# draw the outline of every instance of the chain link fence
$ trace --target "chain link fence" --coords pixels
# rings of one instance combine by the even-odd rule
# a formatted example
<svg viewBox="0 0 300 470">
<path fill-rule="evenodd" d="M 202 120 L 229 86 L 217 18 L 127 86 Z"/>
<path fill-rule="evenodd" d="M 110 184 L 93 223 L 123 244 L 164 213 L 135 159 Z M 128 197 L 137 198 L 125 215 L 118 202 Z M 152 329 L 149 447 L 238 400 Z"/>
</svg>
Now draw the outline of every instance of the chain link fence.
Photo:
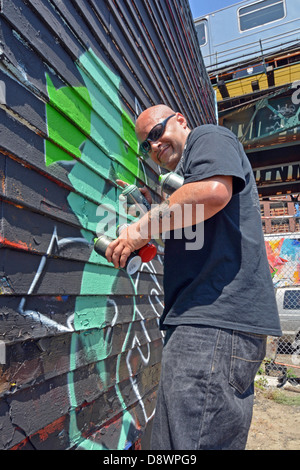
<svg viewBox="0 0 300 470">
<path fill-rule="evenodd" d="M 265 367 L 266 375 L 276 376 L 282 385 L 287 381 L 300 385 L 300 219 L 298 197 L 289 196 L 285 198 L 270 198 L 261 205 L 263 227 L 267 254 L 275 292 L 283 335 L 279 338 L 269 337 Z"/>
</svg>

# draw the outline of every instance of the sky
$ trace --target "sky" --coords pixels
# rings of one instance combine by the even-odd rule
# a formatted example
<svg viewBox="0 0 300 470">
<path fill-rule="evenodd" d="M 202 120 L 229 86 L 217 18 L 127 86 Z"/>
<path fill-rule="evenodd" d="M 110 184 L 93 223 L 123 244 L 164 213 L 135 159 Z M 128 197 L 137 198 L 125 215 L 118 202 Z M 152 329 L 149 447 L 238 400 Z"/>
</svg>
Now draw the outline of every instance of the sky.
<svg viewBox="0 0 300 470">
<path fill-rule="evenodd" d="M 194 19 L 205 15 L 209 13 L 211 13 L 217 10 L 237 3 L 242 0 L 208 0 L 210 1 L 204 0 L 189 0 L 190 6 L 192 13 Z"/>
</svg>

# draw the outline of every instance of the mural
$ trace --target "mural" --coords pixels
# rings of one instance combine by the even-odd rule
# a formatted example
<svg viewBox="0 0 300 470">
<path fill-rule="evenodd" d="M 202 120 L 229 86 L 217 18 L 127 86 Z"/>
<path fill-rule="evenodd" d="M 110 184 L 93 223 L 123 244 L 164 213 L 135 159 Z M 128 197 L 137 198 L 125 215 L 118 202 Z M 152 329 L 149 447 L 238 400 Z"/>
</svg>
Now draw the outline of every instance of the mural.
<svg viewBox="0 0 300 470">
<path fill-rule="evenodd" d="M 97 217 L 98 204 L 112 206 L 118 211 L 118 197 L 122 191 L 114 184 L 116 177 L 132 184 L 145 177 L 137 156 L 138 146 L 134 131 L 134 123 L 122 109 L 118 94 L 119 79 L 95 55 L 92 51 L 88 51 L 78 62 L 78 69 L 86 86 L 55 88 L 49 74 L 45 75 L 49 100 L 46 106 L 46 117 L 48 137 L 45 141 L 45 166 L 59 164 L 66 168 L 66 174 L 75 191 L 71 191 L 67 197 L 69 206 L 78 219 L 81 227 L 81 237 L 68 236 L 61 238 L 58 227 L 54 224 L 52 236 L 45 255 L 42 257 L 26 296 L 22 297 L 18 310 L 20 314 L 28 319 L 60 332 L 72 332 L 69 356 L 69 370 L 67 374 L 69 409 L 69 447 L 89 449 L 123 449 L 135 442 L 153 415 L 154 409 L 154 399 L 150 406 L 144 402 L 146 398 L 136 378 L 141 368 L 149 366 L 152 323 L 149 332 L 143 310 L 146 302 L 148 310 L 147 315 L 158 319 L 163 307 L 161 285 L 154 263 L 145 264 L 136 275 L 130 276 L 123 270 L 116 270 L 93 250 L 93 240 L 101 218 Z M 27 298 L 34 291 L 39 279 L 48 271 L 47 258 L 55 253 L 60 254 L 68 246 L 82 244 L 90 248 L 89 260 L 83 267 L 80 289 L 75 300 L 74 308 L 63 324 L 44 313 L 26 307 Z M 82 392 L 78 386 L 77 369 L 87 362 L 94 372 L 86 378 L 90 381 L 89 390 L 94 402 L 107 394 L 112 394 L 114 405 L 110 410 L 109 425 L 101 426 L 102 410 L 93 426 L 77 418 L 78 410 L 82 405 Z M 142 306 L 137 298 L 141 281 L 140 277 L 144 271 L 151 273 L 151 281 L 147 283 L 148 297 Z M 123 277 L 128 277 L 126 290 L 127 306 L 127 324 L 116 332 L 116 325 L 124 324 L 123 312 L 124 296 L 115 297 L 109 294 L 122 292 Z M 131 388 L 129 401 L 123 389 L 124 376 Z M 156 347 L 160 350 L 162 343 L 161 332 L 154 334 L 157 341 Z M 105 233 L 115 237 L 116 226 L 112 224 Z M 95 405 L 84 397 L 85 407 L 91 406 L 95 414 Z M 60 296 L 59 302 L 67 302 L 69 295 Z M 129 411 L 133 403 L 139 410 Z M 154 295 L 158 296 L 154 303 L 150 298 Z M 163 264 L 159 256 L 156 263 Z M 108 431 L 110 426 L 113 430 L 112 435 Z M 136 323 L 141 321 L 140 328 Z"/>
<path fill-rule="evenodd" d="M 134 131 L 136 116 L 148 105 L 164 102 L 185 113 L 191 124 L 215 121 L 214 97 L 193 30 L 193 22 L 187 1 L 163 2 L 159 11 L 155 2 L 113 2 L 42 0 L 14 0 L 0 3 L 0 41 L 1 45 L 0 92 L 0 198 L 1 212 L 0 251 L 2 271 L 0 277 L 0 448 L 18 450 L 52 449 L 119 450 L 147 446 L 150 425 L 154 414 L 163 336 L 158 327 L 158 321 L 163 309 L 163 247 L 159 245 L 156 257 L 131 276 L 121 269 L 116 269 L 93 250 L 94 235 L 101 230 L 114 237 L 118 218 L 122 216 L 119 205 L 120 188 L 116 183 L 117 179 L 148 187 L 155 203 L 161 200 L 158 178 L 160 171 L 153 163 L 138 156 L 138 145 Z M 179 33 L 187 42 L 173 41 Z"/>
<path fill-rule="evenodd" d="M 88 335 L 73 335 L 70 354 L 69 395 L 72 412 L 70 416 L 70 443 L 88 449 L 125 448 L 132 444 L 138 435 L 136 420 L 127 409 L 127 405 L 120 386 L 121 358 L 124 353 L 128 376 L 135 394 L 135 398 L 142 410 L 142 422 L 138 427 L 144 426 L 152 416 L 153 412 L 148 416 L 138 384 L 133 378 L 137 374 L 139 361 L 147 366 L 149 360 L 149 343 L 145 356 L 138 345 L 148 342 L 140 340 L 142 335 L 150 340 L 145 323 L 138 335 L 133 329 L 133 322 L 138 319 L 145 320 L 136 303 L 138 293 L 139 275 L 135 279 L 130 276 L 131 290 L 132 314 L 114 369 L 105 365 L 105 359 L 111 356 L 114 339 L 113 326 L 123 320 L 119 318 L 119 303 L 112 299 L 106 299 L 107 292 L 118 292 L 118 271 L 101 265 L 106 262 L 92 250 L 88 265 L 83 271 L 80 296 L 76 299 L 74 321 L 75 331 L 90 330 Z M 86 55 L 80 58 L 81 72 L 86 86 L 76 90 L 78 94 L 75 99 L 73 90 L 64 89 L 56 90 L 48 78 L 48 85 L 50 104 L 47 109 L 47 121 L 50 138 L 63 139 L 62 146 L 66 147 L 88 165 L 84 168 L 81 162 L 75 162 L 68 176 L 75 189 L 88 198 L 111 204 L 118 210 L 116 197 L 119 193 L 114 186 L 108 186 L 103 177 L 104 159 L 108 160 L 106 179 L 120 178 L 129 183 L 134 183 L 139 175 L 138 145 L 134 132 L 134 124 L 121 108 L 118 95 L 119 79 L 106 68 L 90 50 Z M 111 385 L 111 376 L 115 375 L 115 392 L 119 402 L 119 431 L 116 435 L 116 441 L 106 443 L 103 430 L 97 432 L 100 438 L 87 439 L 76 418 L 77 399 L 74 372 L 77 368 L 77 350 L 81 347 L 90 358 L 99 374 L 97 387 L 102 391 Z M 70 193 L 68 200 L 73 211 L 78 217 L 83 230 L 83 242 L 92 243 L 91 235 L 96 233 L 98 223 L 93 202 L 88 208 L 85 200 L 80 199 L 76 193 Z M 82 129 L 91 137 L 87 140 L 82 132 L 67 131 L 69 124 L 60 113 L 53 112 L 53 103 L 60 107 L 66 115 L 82 125 Z M 65 156 L 58 155 L 52 144 L 47 141 L 46 150 L 46 163 L 50 164 Z M 153 265 L 148 268 L 155 280 L 151 290 L 158 284 L 155 269 Z M 114 318 L 107 317 L 107 304 L 113 304 Z M 137 345 L 140 357 L 135 357 L 135 364 L 132 363 L 132 351 Z M 110 235 L 115 236 L 116 226 L 112 225 Z M 109 330 L 103 329 L 102 325 L 110 325 Z M 107 155 L 112 155 L 114 163 Z M 105 279 L 105 289 L 101 289 Z M 64 142 L 67 135 L 68 143 Z M 95 269 L 90 269 L 91 263 Z M 98 296 L 97 302 L 94 296 Z"/>
<path fill-rule="evenodd" d="M 271 237 L 273 238 L 265 241 L 269 264 L 273 281 L 275 287 L 296 286 L 300 285 L 300 240 L 295 238 L 279 237 Z"/>
</svg>

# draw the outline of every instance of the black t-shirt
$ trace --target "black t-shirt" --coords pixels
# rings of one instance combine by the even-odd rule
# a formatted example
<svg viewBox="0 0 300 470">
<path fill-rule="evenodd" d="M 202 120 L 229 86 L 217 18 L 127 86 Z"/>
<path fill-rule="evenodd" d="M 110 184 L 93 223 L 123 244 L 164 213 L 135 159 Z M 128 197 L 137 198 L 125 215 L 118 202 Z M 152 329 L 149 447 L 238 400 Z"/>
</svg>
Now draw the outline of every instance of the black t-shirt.
<svg viewBox="0 0 300 470">
<path fill-rule="evenodd" d="M 164 280 L 165 307 L 160 322 L 162 330 L 170 325 L 187 324 L 199 324 L 275 336 L 282 336 L 279 318 L 263 235 L 258 194 L 251 166 L 242 146 L 235 135 L 226 128 L 213 125 L 204 125 L 195 129 L 189 134 L 183 156 L 175 171 L 184 177 L 184 184 L 219 175 L 231 175 L 233 179 L 233 196 L 225 208 L 203 223 L 204 243 L 201 249 L 187 249 L 186 243 L 191 241 L 185 237 L 184 228 L 178 235 L 178 230 L 169 232 L 165 241 Z"/>
</svg>

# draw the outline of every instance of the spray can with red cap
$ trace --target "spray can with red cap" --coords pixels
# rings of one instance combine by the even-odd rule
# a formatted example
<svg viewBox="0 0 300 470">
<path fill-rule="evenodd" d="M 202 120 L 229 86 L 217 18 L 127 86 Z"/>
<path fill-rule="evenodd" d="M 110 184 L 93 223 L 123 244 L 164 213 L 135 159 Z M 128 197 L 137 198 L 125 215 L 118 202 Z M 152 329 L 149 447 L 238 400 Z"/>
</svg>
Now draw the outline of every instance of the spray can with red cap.
<svg viewBox="0 0 300 470">
<path fill-rule="evenodd" d="M 149 242 L 148 242 L 144 247 L 140 248 L 137 252 L 139 256 L 140 256 L 143 263 L 146 263 L 150 261 L 155 257 L 157 253 L 157 249 L 155 245 Z M 117 227 L 117 236 L 120 236 L 121 233 L 125 228 L 129 226 L 129 224 L 123 224 Z"/>
<path fill-rule="evenodd" d="M 147 243 L 146 245 L 138 250 L 134 251 L 127 259 L 126 264 L 124 268 L 129 275 L 131 275 L 138 271 L 142 263 L 146 263 L 152 260 L 156 256 L 157 250 L 156 246 L 151 243 Z M 106 250 L 108 246 L 114 239 L 104 234 L 99 237 L 94 239 L 94 250 L 101 256 L 105 257 Z M 130 224 L 123 224 L 117 227 L 117 236 L 119 236 L 123 229 L 127 227 Z"/>
<path fill-rule="evenodd" d="M 136 252 L 131 253 L 126 262 L 126 264 L 124 268 L 129 275 L 131 275 L 138 271 L 143 261 L 142 260 L 141 256 L 139 256 L 138 252 L 134 251 Z M 103 234 L 99 237 L 94 239 L 94 250 L 100 255 L 104 257 L 105 257 L 106 250 L 109 244 L 114 240 L 113 238 Z"/>
</svg>

